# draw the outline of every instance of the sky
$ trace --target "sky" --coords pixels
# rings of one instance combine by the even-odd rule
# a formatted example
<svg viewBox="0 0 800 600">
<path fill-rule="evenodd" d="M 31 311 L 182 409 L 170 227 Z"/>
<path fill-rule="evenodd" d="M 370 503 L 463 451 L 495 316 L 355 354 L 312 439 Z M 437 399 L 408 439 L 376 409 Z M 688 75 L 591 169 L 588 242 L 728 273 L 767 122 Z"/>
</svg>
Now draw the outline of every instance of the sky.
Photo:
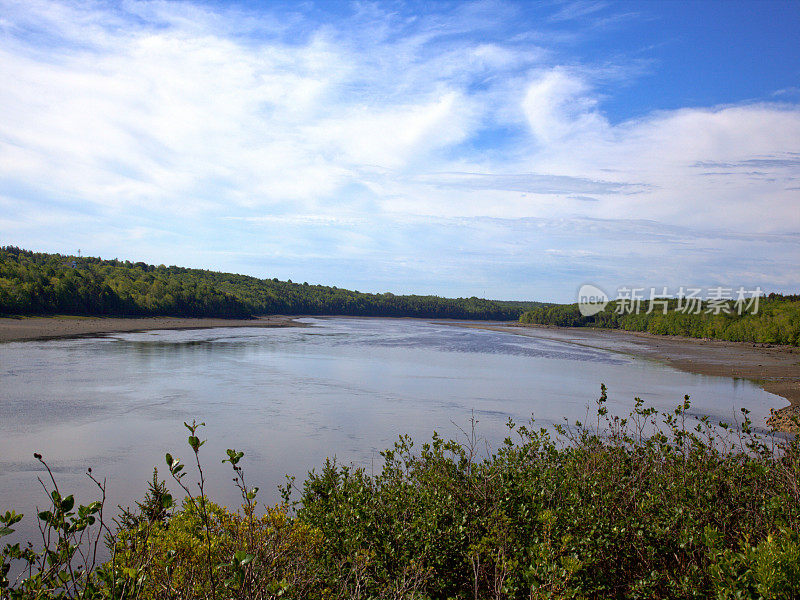
<svg viewBox="0 0 800 600">
<path fill-rule="evenodd" d="M 214 269 L 367 291 L 571 302 L 584 282 L 599 285 L 611 295 L 620 287 L 720 286 L 797 293 L 800 276 L 800 0 L 619 2 L 594 0 L 525 2 L 179 2 L 0 0 L 0 243 L 36 250 Z"/>
</svg>

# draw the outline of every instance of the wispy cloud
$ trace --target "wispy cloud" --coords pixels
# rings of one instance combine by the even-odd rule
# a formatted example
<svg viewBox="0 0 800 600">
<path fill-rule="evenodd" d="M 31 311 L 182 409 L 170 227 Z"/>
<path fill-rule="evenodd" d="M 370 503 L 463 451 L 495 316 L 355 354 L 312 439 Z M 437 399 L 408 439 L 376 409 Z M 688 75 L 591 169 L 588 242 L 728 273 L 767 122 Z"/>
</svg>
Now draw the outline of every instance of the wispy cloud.
<svg viewBox="0 0 800 600">
<path fill-rule="evenodd" d="M 531 280 L 533 265 L 550 269 L 549 297 L 569 296 L 576 278 L 598 273 L 641 280 L 669 273 L 697 280 L 723 273 L 763 273 L 757 283 L 786 286 L 798 280 L 800 215 L 794 183 L 800 175 L 800 107 L 795 104 L 754 103 L 662 111 L 614 124 L 603 114 L 603 99 L 640 70 L 636 57 L 614 63 L 576 60 L 557 41 L 565 22 L 612 18 L 617 13 L 603 2 L 558 3 L 549 9 L 514 3 L 484 2 L 429 8 L 416 13 L 380 4 L 361 4 L 340 14 L 298 4 L 259 10 L 183 2 L 84 3 L 0 0 L 0 224 L 4 241 L 48 249 L 84 248 L 91 252 L 223 268 L 373 288 L 390 288 L 393 271 L 408 290 L 536 296 L 547 278 L 545 271 Z M 781 271 L 763 266 L 764 250 L 741 252 L 742 247 L 776 248 L 769 236 L 780 236 Z M 597 248 L 575 248 L 571 235 L 590 236 L 595 226 L 603 230 Z M 739 235 L 761 235 L 712 248 L 713 229 Z M 694 233 L 664 238 L 657 232 L 671 228 Z M 525 12 L 545 11 L 537 29 Z"/>
<path fill-rule="evenodd" d="M 608 2 L 596 1 L 591 1 L 579 0 L 581 1 L 564 2 L 560 8 L 555 13 L 551 15 L 550 20 L 554 22 L 569 21 L 585 17 L 590 15 L 594 15 L 608 6 Z"/>
<path fill-rule="evenodd" d="M 434 173 L 419 177 L 418 180 L 438 188 L 446 188 L 519 192 L 535 194 L 564 194 L 587 193 L 601 194 L 624 193 L 638 193 L 644 191 L 647 187 L 631 183 L 604 181 L 564 175 L 547 175 L 536 173 L 510 173 L 506 174 L 490 173 Z"/>
<path fill-rule="evenodd" d="M 800 165 L 800 153 L 794 152 L 789 152 L 782 156 L 778 156 L 748 159 L 735 162 L 726 162 L 704 161 L 697 162 L 693 166 L 703 169 L 708 169 L 712 168 L 719 169 L 771 169 L 780 168 L 797 169 Z"/>
</svg>

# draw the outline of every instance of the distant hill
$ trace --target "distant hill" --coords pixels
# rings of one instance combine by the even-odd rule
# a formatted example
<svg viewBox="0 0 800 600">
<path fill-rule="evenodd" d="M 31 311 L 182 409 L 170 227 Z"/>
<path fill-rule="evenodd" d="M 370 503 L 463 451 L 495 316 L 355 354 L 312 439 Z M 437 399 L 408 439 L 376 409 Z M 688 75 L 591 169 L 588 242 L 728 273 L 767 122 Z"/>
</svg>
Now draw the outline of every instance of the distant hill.
<svg viewBox="0 0 800 600">
<path fill-rule="evenodd" d="M 286 314 L 412 317 L 499 320 L 517 320 L 523 312 L 539 307 L 543 303 L 491 301 L 474 297 L 452 299 L 435 296 L 371 294 L 328 286 L 303 284 L 206 270 L 86 257 L 35 252 L 11 246 L 0 247 L 0 315 L 39 315 L 58 314 L 81 315 L 217 317 L 240 318 L 270 314 Z"/>
</svg>

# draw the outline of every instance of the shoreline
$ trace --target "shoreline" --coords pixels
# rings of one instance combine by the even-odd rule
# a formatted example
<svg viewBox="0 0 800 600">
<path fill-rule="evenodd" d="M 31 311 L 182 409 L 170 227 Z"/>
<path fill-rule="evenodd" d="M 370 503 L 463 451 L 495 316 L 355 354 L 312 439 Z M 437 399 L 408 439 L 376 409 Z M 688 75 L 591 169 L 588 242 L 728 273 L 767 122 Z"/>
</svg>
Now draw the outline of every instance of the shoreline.
<svg viewBox="0 0 800 600">
<path fill-rule="evenodd" d="M 571 328 L 515 324 L 495 325 L 470 324 L 462 326 L 503 332 L 577 344 L 657 361 L 682 371 L 702 375 L 747 379 L 762 387 L 766 392 L 779 396 L 789 402 L 789 406 L 775 409 L 767 424 L 779 431 L 791 431 L 793 426 L 792 420 L 794 416 L 800 417 L 800 348 L 796 347 L 660 335 L 611 329 Z"/>
<path fill-rule="evenodd" d="M 43 317 L 0 318 L 0 343 L 55 339 L 111 333 L 130 332 L 138 332 L 152 330 L 165 330 L 198 329 L 224 327 L 262 327 L 267 328 L 290 327 L 305 327 L 303 323 L 297 322 L 293 316 L 271 315 L 249 319 L 195 318 L 167 317 L 83 317 L 67 316 Z"/>
</svg>

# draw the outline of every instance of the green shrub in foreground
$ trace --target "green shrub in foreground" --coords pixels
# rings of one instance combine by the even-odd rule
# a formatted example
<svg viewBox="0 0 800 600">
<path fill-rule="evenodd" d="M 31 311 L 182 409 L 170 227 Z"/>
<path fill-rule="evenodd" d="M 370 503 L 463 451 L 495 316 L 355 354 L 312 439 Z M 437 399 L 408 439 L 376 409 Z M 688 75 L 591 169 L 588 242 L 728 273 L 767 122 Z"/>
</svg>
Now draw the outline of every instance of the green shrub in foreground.
<svg viewBox="0 0 800 600">
<path fill-rule="evenodd" d="M 712 426 L 705 418 L 694 429 L 687 426 L 688 397 L 673 413 L 660 415 L 638 403 L 627 419 L 607 415 L 605 387 L 592 421 L 549 430 L 509 423 L 509 436 L 498 449 L 491 449 L 475 435 L 475 423 L 460 442 L 437 436 L 416 450 L 413 441 L 405 436 L 383 454 L 385 464 L 378 475 L 330 461 L 303 481 L 298 502 L 292 502 L 293 484 L 284 489 L 285 504 L 256 515 L 255 490 L 245 484 L 238 451 L 227 452 L 243 497 L 243 508 L 236 512 L 217 506 L 205 496 L 195 424 L 188 439 L 198 466 L 200 493 L 193 495 L 182 481 L 184 470 L 181 462 L 168 455 L 169 471 L 187 493 L 184 502 L 177 508 L 156 476 L 138 510 L 126 512 L 109 539 L 113 559 L 58 588 L 48 578 L 46 563 L 30 568 L 24 578 L 0 594 L 9 597 L 126 598 L 764 598 L 794 598 L 800 594 L 800 449 L 796 438 L 785 441 L 757 436 L 745 414 L 740 427 Z M 4 572 L 16 554 L 7 547 L 2 556 Z"/>
<path fill-rule="evenodd" d="M 684 428 L 688 400 L 673 415 L 664 415 L 666 433 L 644 436 L 655 427 L 655 413 L 638 405 L 628 421 L 605 415 L 605 391 L 599 404 L 599 422 L 593 427 L 561 428 L 554 440 L 548 431 L 510 425 L 512 434 L 498 450 L 477 461 L 478 444 L 471 434 L 465 444 L 435 438 L 415 453 L 411 441 L 403 437 L 393 450 L 384 453 L 385 467 L 377 477 L 330 463 L 305 481 L 298 518 L 321 529 L 326 542 L 323 549 L 329 579 L 346 583 L 346 578 L 363 580 L 375 596 L 405 576 L 410 565 L 417 564 L 415 575 L 429 597 L 509 597 L 517 598 L 708 597 L 718 592 L 721 598 L 738 586 L 744 592 L 760 587 L 771 590 L 762 597 L 793 597 L 780 589 L 800 590 L 800 579 L 779 556 L 789 557 L 798 550 L 797 536 L 800 511 L 797 494 L 798 457 L 796 441 L 778 448 L 756 438 L 745 421 L 743 439 L 704 422 L 694 430 Z M 779 572 L 773 576 L 753 566 L 764 562 Z"/>
</svg>

